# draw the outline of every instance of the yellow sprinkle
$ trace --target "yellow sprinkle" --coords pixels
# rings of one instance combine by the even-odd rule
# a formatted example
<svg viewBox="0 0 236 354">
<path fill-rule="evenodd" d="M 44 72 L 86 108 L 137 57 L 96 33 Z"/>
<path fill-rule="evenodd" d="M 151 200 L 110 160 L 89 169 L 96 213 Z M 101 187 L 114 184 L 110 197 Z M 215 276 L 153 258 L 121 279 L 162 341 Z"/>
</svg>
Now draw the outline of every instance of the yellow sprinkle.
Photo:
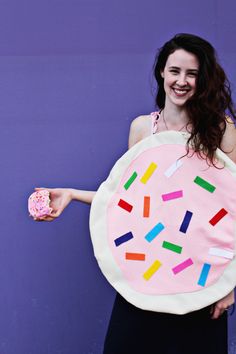
<svg viewBox="0 0 236 354">
<path fill-rule="evenodd" d="M 144 279 L 149 280 L 160 267 L 163 264 L 160 261 L 156 260 L 148 269 L 143 275 Z"/>
<path fill-rule="evenodd" d="M 157 165 L 156 164 L 152 162 L 149 166 L 144 174 L 140 180 L 142 183 L 146 184 L 149 179 L 152 175 L 157 167 Z"/>
</svg>

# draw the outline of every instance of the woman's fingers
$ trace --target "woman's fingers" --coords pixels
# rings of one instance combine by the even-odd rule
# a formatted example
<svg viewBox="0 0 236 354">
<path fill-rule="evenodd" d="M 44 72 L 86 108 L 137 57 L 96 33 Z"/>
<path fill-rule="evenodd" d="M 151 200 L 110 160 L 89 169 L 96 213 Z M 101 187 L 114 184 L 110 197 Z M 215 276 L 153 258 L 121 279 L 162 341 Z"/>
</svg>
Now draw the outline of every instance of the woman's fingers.
<svg viewBox="0 0 236 354">
<path fill-rule="evenodd" d="M 59 216 L 60 213 L 58 212 L 54 213 L 53 213 L 40 217 L 33 217 L 34 221 L 51 221 L 55 219 Z M 30 214 L 29 216 L 31 216 Z"/>
<path fill-rule="evenodd" d="M 212 316 L 211 318 L 213 319 L 217 319 L 218 318 L 226 311 L 227 311 L 230 306 L 229 307 L 216 305 L 213 307 L 213 311 L 211 312 Z"/>
<path fill-rule="evenodd" d="M 42 222 L 40 221 L 53 221 L 54 219 L 54 217 L 48 216 L 44 216 L 46 217 L 42 217 L 38 218 L 40 217 L 36 218 L 35 216 L 34 221 Z"/>
<path fill-rule="evenodd" d="M 230 308 L 230 306 L 234 304 L 235 301 L 234 290 L 233 290 L 223 298 L 214 304 L 214 309 L 212 317 L 212 319 L 216 319 L 226 311 Z"/>
<path fill-rule="evenodd" d="M 61 214 L 61 211 L 57 210 L 59 211 L 52 211 L 52 213 L 50 215 L 51 217 L 56 218 Z"/>
<path fill-rule="evenodd" d="M 48 216 L 46 217 L 45 217 L 44 221 L 52 221 L 56 218 Z"/>
<path fill-rule="evenodd" d="M 47 189 L 46 190 L 50 191 L 50 189 L 45 187 L 35 187 L 34 190 L 36 191 L 43 190 Z"/>
<path fill-rule="evenodd" d="M 223 312 L 219 307 L 215 306 L 213 311 L 211 319 L 212 318 L 213 319 L 217 319 Z"/>
<path fill-rule="evenodd" d="M 41 217 L 34 217 L 32 218 L 36 221 L 51 221 L 57 218 L 58 218 L 61 213 L 61 211 L 59 210 L 57 211 L 52 211 L 52 213 Z M 30 214 L 28 215 L 31 217 L 33 217 Z"/>
</svg>

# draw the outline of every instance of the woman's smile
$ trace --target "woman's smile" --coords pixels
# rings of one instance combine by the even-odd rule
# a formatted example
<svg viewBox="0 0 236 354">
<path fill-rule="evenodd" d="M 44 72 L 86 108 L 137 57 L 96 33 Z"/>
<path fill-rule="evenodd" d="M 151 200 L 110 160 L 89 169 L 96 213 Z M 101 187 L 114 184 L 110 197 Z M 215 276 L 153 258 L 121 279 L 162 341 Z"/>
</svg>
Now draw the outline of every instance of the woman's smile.
<svg viewBox="0 0 236 354">
<path fill-rule="evenodd" d="M 172 89 L 173 91 L 177 97 L 181 97 L 181 98 L 186 96 L 190 90 L 191 89 L 182 89 L 173 87 Z"/>
</svg>

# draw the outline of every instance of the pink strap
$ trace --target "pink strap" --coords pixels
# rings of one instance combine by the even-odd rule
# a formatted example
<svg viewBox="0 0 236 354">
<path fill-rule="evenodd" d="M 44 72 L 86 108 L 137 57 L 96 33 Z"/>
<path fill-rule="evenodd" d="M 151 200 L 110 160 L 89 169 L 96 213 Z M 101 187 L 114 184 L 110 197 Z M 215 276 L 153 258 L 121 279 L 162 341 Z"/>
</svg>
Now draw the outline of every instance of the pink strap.
<svg viewBox="0 0 236 354">
<path fill-rule="evenodd" d="M 157 121 L 159 117 L 159 112 L 155 111 L 156 112 L 153 112 L 149 115 L 151 115 L 151 135 L 156 133 L 157 131 Z"/>
</svg>

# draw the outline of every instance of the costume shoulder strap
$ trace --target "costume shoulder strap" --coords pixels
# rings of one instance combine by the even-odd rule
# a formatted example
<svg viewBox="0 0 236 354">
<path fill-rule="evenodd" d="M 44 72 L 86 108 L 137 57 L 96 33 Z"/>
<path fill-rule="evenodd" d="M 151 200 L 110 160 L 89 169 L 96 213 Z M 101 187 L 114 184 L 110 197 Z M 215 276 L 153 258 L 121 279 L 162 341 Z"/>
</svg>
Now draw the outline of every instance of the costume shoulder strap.
<svg viewBox="0 0 236 354">
<path fill-rule="evenodd" d="M 156 111 L 154 112 L 153 112 L 150 114 L 151 118 L 151 135 L 155 134 L 157 131 L 157 121 L 159 118 L 160 112 Z"/>
</svg>

